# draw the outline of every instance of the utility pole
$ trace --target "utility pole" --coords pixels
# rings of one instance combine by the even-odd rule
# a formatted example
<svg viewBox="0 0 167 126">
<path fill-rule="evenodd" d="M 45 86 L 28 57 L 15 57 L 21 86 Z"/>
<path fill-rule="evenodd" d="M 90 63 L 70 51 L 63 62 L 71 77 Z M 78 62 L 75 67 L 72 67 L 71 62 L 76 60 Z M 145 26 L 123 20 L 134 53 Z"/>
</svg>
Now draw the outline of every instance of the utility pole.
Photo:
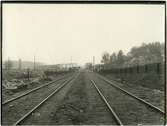
<svg viewBox="0 0 167 126">
<path fill-rule="evenodd" d="M 70 65 L 72 69 L 72 55 L 71 57 L 71 65 Z"/>
<path fill-rule="evenodd" d="M 95 56 L 93 56 L 93 71 L 95 68 Z"/>
<path fill-rule="evenodd" d="M 8 56 L 7 66 L 7 70 L 10 70 L 12 66 L 12 62 Z"/>
<path fill-rule="evenodd" d="M 34 71 L 35 69 L 35 55 L 34 57 Z"/>
<path fill-rule="evenodd" d="M 27 76 L 28 82 L 30 79 L 30 70 L 31 69 L 27 68 Z"/>
<path fill-rule="evenodd" d="M 9 58 L 8 56 L 7 68 L 8 71 L 9 69 Z"/>
<path fill-rule="evenodd" d="M 22 64 L 22 62 L 20 58 L 19 61 L 19 68 L 17 69 L 21 70 Z"/>
</svg>

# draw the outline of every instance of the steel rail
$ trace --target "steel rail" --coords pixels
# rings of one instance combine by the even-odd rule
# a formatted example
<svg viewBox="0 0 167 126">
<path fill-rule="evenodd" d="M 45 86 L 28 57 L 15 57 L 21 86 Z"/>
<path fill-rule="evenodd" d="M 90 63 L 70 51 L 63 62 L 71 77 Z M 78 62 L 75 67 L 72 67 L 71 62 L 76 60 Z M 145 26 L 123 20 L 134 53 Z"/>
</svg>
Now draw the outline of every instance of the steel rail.
<svg viewBox="0 0 167 126">
<path fill-rule="evenodd" d="M 29 91 L 17 96 L 17 97 L 12 98 L 3 102 L 2 101 L 2 105 L 4 105 L 8 103 L 18 99 L 29 94 L 42 88 L 54 83 L 65 78 L 67 76 L 63 76 L 65 77 L 59 78 L 57 79 L 52 81 L 40 86 L 33 89 Z"/>
<path fill-rule="evenodd" d="M 101 97 L 102 99 L 105 103 L 110 111 L 113 115 L 118 125 L 124 126 L 123 125 L 123 124 L 119 118 L 110 105 L 105 97 L 97 86 L 95 82 L 92 80 L 91 81 L 91 82 L 94 86 L 97 91 Z"/>
<path fill-rule="evenodd" d="M 99 78 L 100 78 L 109 84 L 117 89 L 121 90 L 122 92 L 134 98 L 142 103 L 145 103 L 143 104 L 147 105 L 152 108 L 158 112 L 162 113 L 160 114 L 165 114 L 165 112 L 159 108 L 148 102 L 144 100 L 129 92 L 114 84 L 112 83 L 114 82 L 112 82 L 106 78 L 98 74 L 97 74 Z"/>
<path fill-rule="evenodd" d="M 77 78 L 77 75 L 74 79 L 74 77 L 72 77 L 66 81 L 62 84 L 62 83 L 58 85 L 58 87 L 49 95 L 43 100 L 42 101 L 42 102 L 41 102 L 32 109 L 18 120 L 18 121 L 13 124 L 13 126 L 19 125 L 19 124 L 29 116 L 30 116 L 30 114 L 41 106 L 42 106 L 43 103 L 44 103 L 56 93 L 66 85 L 73 80 Z"/>
</svg>

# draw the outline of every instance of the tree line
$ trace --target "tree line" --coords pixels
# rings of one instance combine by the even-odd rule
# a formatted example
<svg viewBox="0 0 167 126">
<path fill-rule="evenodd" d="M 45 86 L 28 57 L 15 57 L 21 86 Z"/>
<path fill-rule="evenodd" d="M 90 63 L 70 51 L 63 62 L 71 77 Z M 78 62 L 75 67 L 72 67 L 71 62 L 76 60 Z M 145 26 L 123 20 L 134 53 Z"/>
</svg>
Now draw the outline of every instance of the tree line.
<svg viewBox="0 0 167 126">
<path fill-rule="evenodd" d="M 114 52 L 111 54 L 107 52 L 105 52 L 103 53 L 101 63 L 103 63 L 105 67 L 110 68 L 121 68 L 134 66 L 138 65 L 142 65 L 156 63 L 163 63 L 164 61 L 164 53 L 165 47 L 164 43 L 157 42 L 153 42 L 151 43 L 147 43 L 149 44 L 144 43 L 140 46 L 136 47 L 132 47 L 128 53 L 126 54 L 121 50 L 118 51 L 118 53 Z"/>
</svg>

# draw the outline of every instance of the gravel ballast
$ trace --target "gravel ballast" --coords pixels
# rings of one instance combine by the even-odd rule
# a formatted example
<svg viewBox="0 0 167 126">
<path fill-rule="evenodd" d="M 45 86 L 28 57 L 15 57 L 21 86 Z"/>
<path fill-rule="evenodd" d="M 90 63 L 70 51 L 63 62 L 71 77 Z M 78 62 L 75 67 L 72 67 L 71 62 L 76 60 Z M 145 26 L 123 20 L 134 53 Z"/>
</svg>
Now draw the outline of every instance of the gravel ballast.
<svg viewBox="0 0 167 126">
<path fill-rule="evenodd" d="M 62 83 L 66 80 L 60 80 L 56 82 L 47 86 L 36 91 L 27 95 L 9 103 L 2 106 L 2 124 L 9 125 L 13 124 L 15 122 L 31 109 L 40 102 L 46 97 L 53 91 L 57 88 L 58 84 Z"/>
<path fill-rule="evenodd" d="M 123 93 L 117 89 L 116 89 L 93 74 L 92 73 L 92 78 L 93 78 L 104 95 L 108 100 L 108 101 L 121 120 L 122 121 L 124 125 L 136 125 L 140 124 L 145 125 L 163 125 L 164 123 L 164 116 L 156 111 L 137 101 L 137 100 Z"/>
</svg>

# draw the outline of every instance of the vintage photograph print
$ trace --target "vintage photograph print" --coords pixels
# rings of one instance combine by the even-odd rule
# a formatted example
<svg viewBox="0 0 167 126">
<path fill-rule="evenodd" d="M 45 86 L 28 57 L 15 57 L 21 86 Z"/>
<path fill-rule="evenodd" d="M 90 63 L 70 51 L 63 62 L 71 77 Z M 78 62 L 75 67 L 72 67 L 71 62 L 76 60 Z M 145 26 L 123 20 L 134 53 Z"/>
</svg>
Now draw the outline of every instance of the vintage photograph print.
<svg viewBox="0 0 167 126">
<path fill-rule="evenodd" d="M 1 107 L 2 125 L 122 125 L 165 125 L 165 74 L 165 57 L 165 2 L 154 3 L 150 2 L 127 3 L 95 2 L 36 2 L 2 2 L 2 64 Z"/>
</svg>

